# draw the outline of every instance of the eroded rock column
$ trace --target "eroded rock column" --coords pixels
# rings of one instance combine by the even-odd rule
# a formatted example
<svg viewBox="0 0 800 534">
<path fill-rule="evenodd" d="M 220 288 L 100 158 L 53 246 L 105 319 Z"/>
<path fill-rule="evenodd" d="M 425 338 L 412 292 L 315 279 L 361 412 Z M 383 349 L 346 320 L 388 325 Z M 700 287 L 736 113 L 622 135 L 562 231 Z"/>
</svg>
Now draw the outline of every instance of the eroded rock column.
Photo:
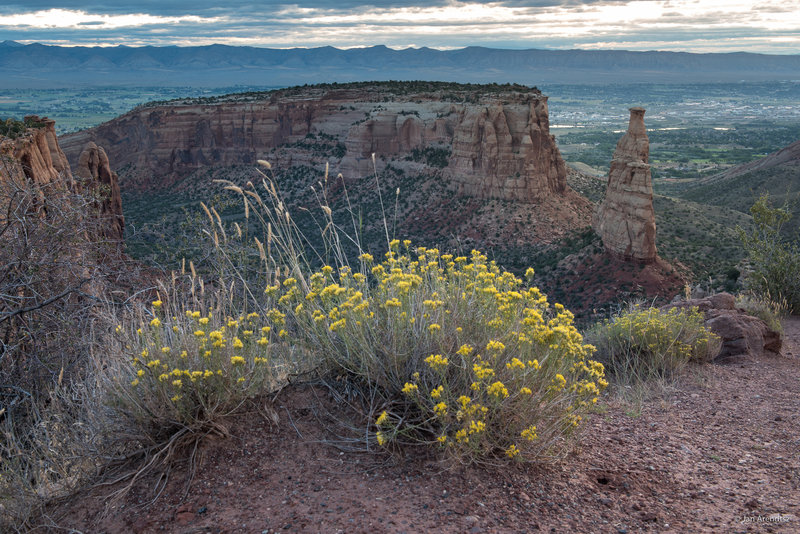
<svg viewBox="0 0 800 534">
<path fill-rule="evenodd" d="M 607 250 L 627 260 L 650 262 L 657 260 L 656 240 L 656 229 L 653 205 L 653 189 L 649 160 L 649 142 L 644 122 L 645 109 L 633 106 L 630 110 L 630 120 L 628 130 L 618 143 L 611 163 L 605 199 L 596 211 L 594 219 L 594 229 L 600 236 Z"/>
<path fill-rule="evenodd" d="M 84 186 L 88 190 L 93 190 L 98 196 L 99 216 L 103 217 L 102 232 L 107 239 L 121 242 L 124 238 L 124 221 L 118 175 L 111 170 L 108 157 L 103 148 L 98 146 L 94 142 L 89 142 L 80 154 L 75 174 L 79 178 L 84 180 Z"/>
</svg>

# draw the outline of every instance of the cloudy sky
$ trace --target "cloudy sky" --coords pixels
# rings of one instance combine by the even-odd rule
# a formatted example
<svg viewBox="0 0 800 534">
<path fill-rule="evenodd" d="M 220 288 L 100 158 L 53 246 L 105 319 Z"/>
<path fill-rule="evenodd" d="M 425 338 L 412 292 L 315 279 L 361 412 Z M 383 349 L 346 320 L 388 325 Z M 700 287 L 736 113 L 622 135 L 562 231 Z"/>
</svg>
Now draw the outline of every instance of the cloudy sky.
<svg viewBox="0 0 800 534">
<path fill-rule="evenodd" d="M 258 5 L 238 0 L 145 0 L 122 2 L 71 2 L 43 0 L 4 0 L 0 8 L 0 41 L 8 39 L 24 43 L 113 46 L 230 44 L 280 48 L 330 46 L 344 48 L 382 44 L 395 48 L 420 47 L 447 49 L 475 45 L 505 48 L 670 50 L 675 51 L 710 52 L 744 51 L 783 54 L 800 54 L 800 0 L 501 0 L 488 2 L 477 0 L 318 0 L 300 3 L 265 2 Z"/>
</svg>

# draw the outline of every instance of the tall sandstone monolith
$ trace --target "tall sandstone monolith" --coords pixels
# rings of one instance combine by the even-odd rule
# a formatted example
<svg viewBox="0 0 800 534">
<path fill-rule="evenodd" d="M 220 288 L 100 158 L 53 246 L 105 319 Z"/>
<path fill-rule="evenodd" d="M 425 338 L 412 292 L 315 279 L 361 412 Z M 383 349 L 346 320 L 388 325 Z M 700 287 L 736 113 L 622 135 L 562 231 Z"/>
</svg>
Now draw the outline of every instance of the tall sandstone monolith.
<svg viewBox="0 0 800 534">
<path fill-rule="evenodd" d="M 645 109 L 633 106 L 630 110 L 630 120 L 627 132 L 618 142 L 610 167 L 605 199 L 596 211 L 593 223 L 594 229 L 602 239 L 606 250 L 626 260 L 651 263 L 657 259 L 655 215 L 653 205 L 653 192 L 651 172 L 649 162 L 649 142 L 644 122 Z"/>
</svg>

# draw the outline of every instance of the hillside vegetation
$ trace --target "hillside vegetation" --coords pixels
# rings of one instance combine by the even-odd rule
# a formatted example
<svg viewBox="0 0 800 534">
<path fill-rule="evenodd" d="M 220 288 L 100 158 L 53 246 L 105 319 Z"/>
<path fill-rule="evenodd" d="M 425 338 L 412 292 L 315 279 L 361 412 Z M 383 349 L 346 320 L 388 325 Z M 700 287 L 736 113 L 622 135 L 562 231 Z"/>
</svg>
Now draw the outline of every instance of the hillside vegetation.
<svg viewBox="0 0 800 534">
<path fill-rule="evenodd" d="M 767 169 L 761 169 L 725 179 L 703 181 L 681 193 L 681 197 L 695 202 L 732 209 L 747 214 L 749 209 L 761 195 L 766 194 L 778 205 L 787 203 L 791 206 L 796 206 L 800 195 L 800 164 L 796 162 L 781 165 Z M 785 235 L 795 237 L 800 229 L 800 210 L 793 209 L 791 217 L 783 229 Z"/>
</svg>

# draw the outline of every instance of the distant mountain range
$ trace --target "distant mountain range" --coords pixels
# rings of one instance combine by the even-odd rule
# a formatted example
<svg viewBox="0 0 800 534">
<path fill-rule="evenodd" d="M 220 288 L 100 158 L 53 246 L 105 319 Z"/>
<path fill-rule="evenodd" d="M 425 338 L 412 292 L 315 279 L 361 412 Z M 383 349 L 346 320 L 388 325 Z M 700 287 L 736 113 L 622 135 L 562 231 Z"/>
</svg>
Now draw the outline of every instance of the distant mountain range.
<svg viewBox="0 0 800 534">
<path fill-rule="evenodd" d="M 800 55 L 769 55 L 746 53 L 700 54 L 677 52 L 605 50 L 514 50 L 473 47 L 446 51 L 427 48 L 396 50 L 381 46 L 344 50 L 331 47 L 277 49 L 215 45 L 195 47 L 61 47 L 3 41 L 0 45 L 0 88 L 25 88 L 105 85 L 216 86 L 251 85 L 284 86 L 310 83 L 379 80 L 432 80 L 480 83 L 495 82 L 499 83 L 514 82 L 529 85 L 548 83 L 721 82 L 778 80 L 800 80 Z"/>
</svg>

